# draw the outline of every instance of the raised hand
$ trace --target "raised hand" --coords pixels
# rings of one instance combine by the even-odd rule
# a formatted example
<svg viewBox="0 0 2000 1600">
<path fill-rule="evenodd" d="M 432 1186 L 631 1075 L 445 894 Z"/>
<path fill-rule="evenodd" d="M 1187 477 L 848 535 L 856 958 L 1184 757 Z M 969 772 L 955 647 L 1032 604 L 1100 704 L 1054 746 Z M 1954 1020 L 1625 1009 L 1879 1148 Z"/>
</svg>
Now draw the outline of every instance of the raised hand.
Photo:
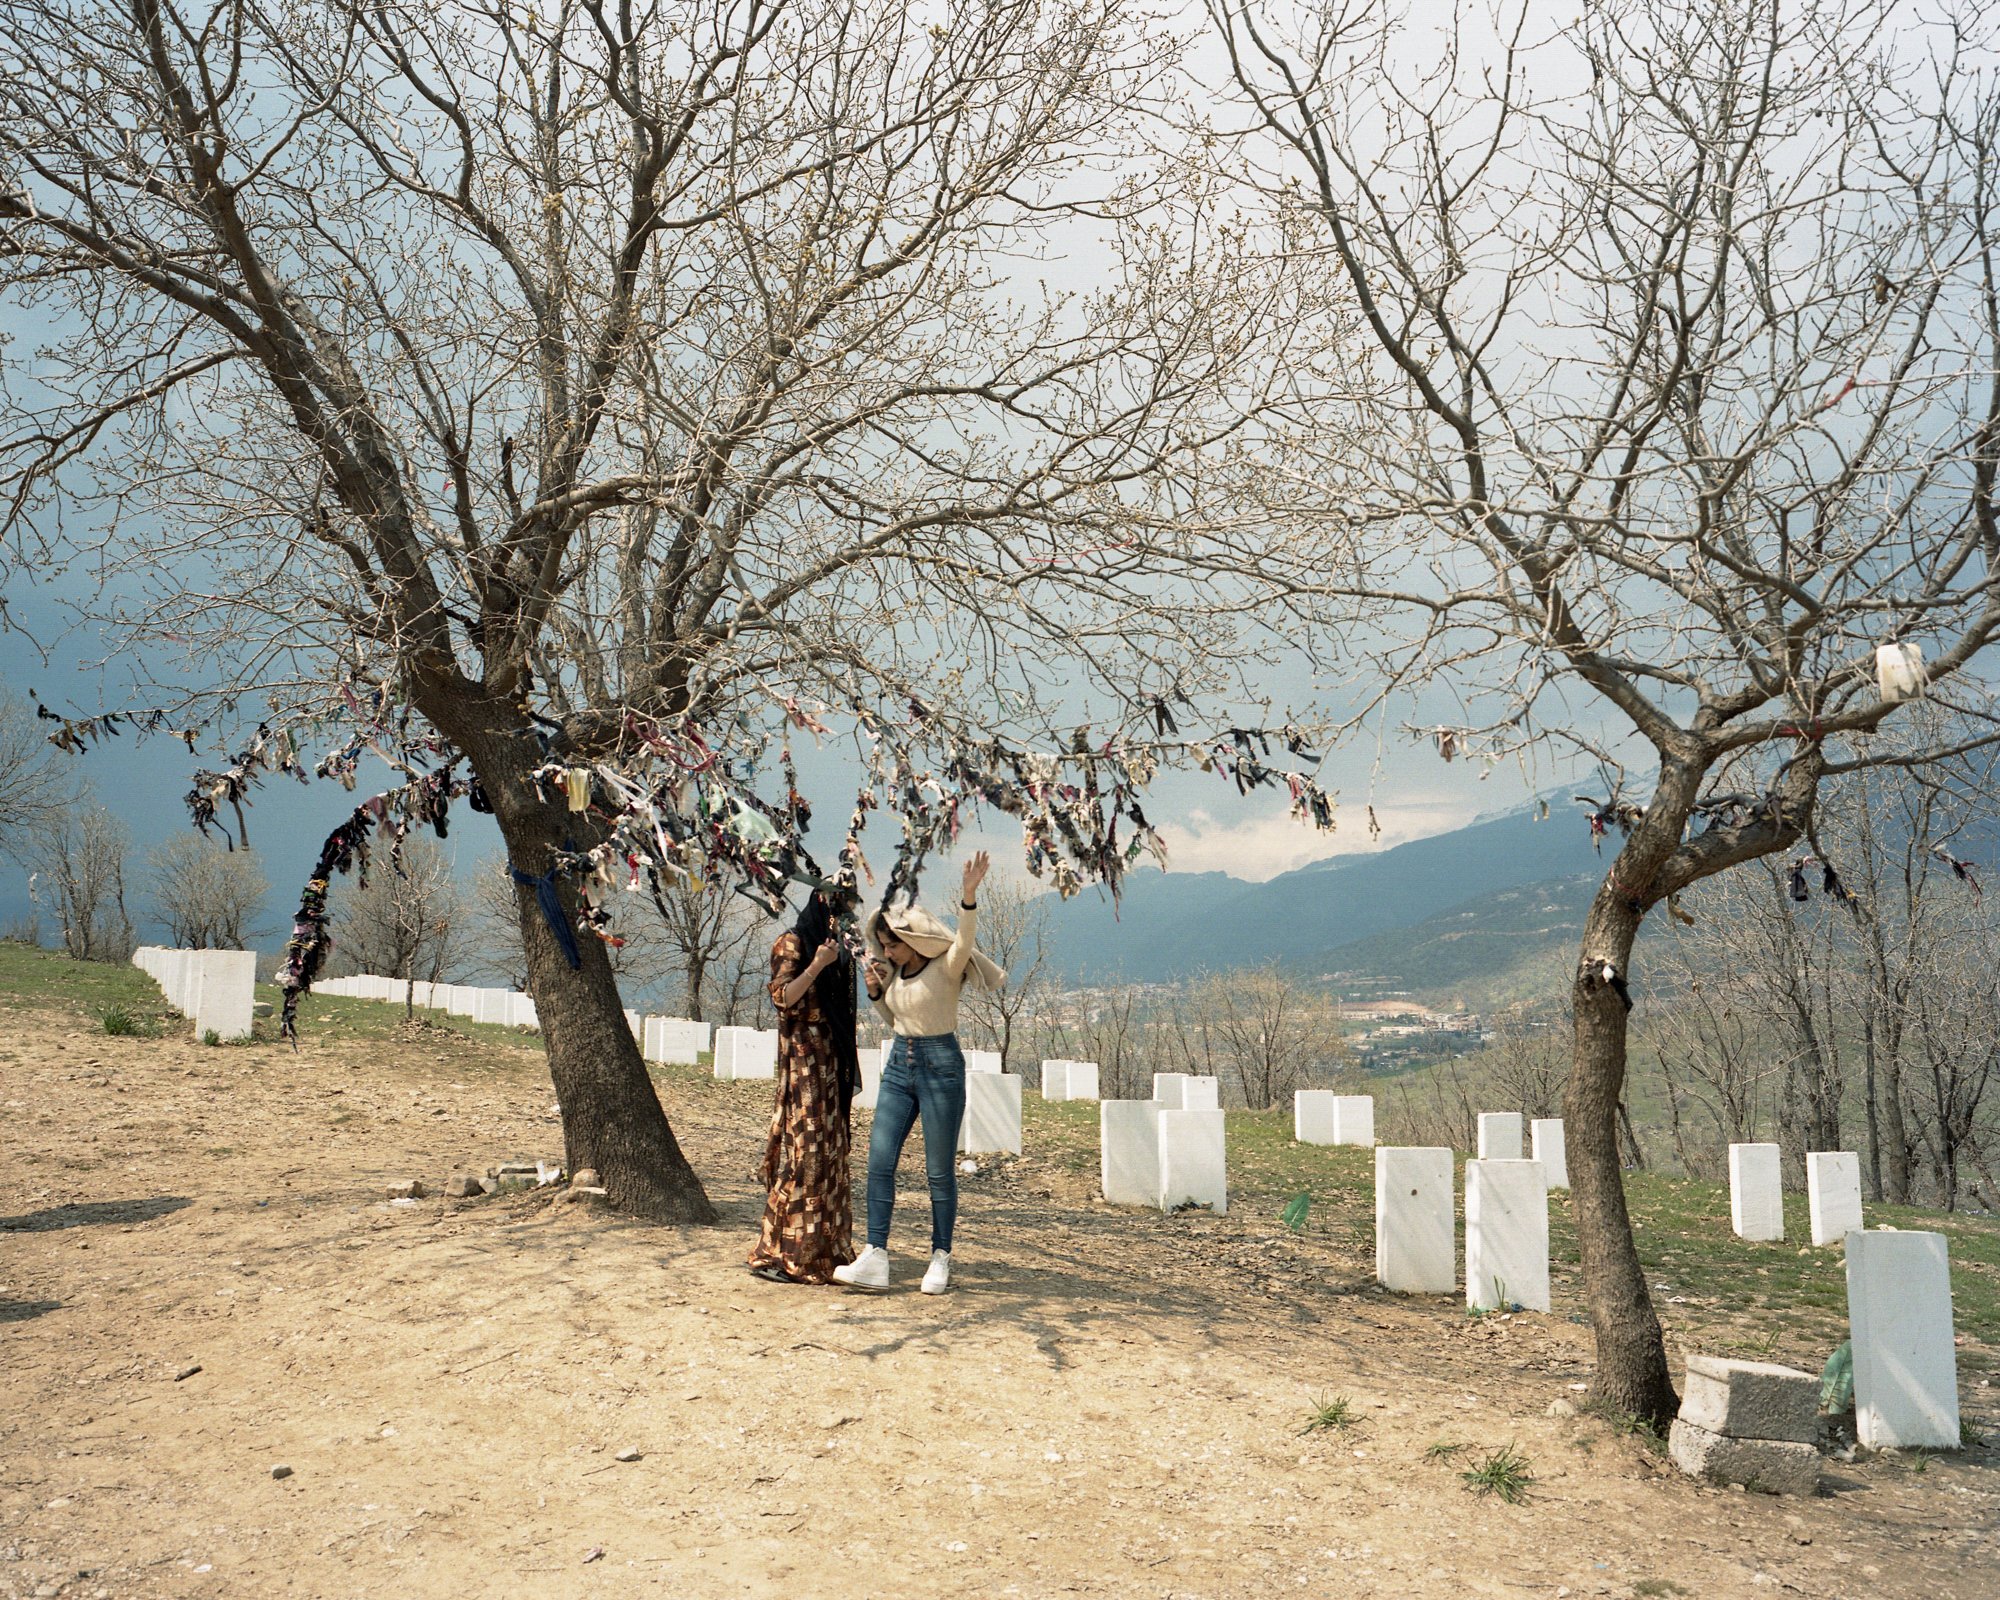
<svg viewBox="0 0 2000 1600">
<path fill-rule="evenodd" d="M 990 856 L 983 850 L 975 853 L 966 863 L 963 871 L 962 904 L 969 905 L 975 903 L 977 891 L 990 869 Z"/>
</svg>

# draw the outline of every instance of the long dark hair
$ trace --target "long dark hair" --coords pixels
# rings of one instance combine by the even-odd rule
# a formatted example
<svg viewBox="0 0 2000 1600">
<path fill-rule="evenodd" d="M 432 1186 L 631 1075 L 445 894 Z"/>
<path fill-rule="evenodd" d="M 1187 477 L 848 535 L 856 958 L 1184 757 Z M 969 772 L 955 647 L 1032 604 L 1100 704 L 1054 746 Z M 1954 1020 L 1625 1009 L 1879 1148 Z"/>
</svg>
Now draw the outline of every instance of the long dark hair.
<svg viewBox="0 0 2000 1600">
<path fill-rule="evenodd" d="M 856 974 L 854 960 L 842 941 L 838 958 L 815 977 L 814 990 L 830 1032 L 839 1085 L 837 1110 L 846 1115 L 861 1083 L 857 1041 Z M 793 927 L 804 959 L 808 962 L 823 942 L 838 938 L 834 909 L 823 890 L 811 891 Z"/>
</svg>

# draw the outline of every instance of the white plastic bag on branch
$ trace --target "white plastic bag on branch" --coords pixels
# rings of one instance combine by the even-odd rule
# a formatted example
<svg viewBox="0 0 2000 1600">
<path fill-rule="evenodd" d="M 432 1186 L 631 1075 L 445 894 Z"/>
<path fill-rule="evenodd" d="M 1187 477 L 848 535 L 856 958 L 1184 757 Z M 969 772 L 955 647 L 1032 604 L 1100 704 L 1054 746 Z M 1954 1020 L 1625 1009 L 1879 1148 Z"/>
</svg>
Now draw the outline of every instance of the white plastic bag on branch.
<svg viewBox="0 0 2000 1600">
<path fill-rule="evenodd" d="M 1879 693 L 1884 702 L 1896 703 L 1922 695 L 1926 686 L 1926 678 L 1921 647 L 1911 642 L 1878 646 L 1876 657 Z"/>
</svg>

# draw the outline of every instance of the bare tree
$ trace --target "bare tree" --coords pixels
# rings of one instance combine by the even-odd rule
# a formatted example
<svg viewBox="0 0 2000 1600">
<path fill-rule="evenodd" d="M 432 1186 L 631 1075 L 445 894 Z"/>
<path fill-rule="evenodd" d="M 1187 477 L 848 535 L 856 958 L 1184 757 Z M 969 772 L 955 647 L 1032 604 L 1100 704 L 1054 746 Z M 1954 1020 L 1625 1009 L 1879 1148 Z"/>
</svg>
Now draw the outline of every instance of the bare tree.
<svg viewBox="0 0 2000 1600">
<path fill-rule="evenodd" d="M 5 687 L 0 687 L 0 854 L 24 861 L 44 834 L 61 826 L 65 815 L 77 807 L 81 800 L 73 780 L 53 763 L 54 754 L 25 703 Z"/>
<path fill-rule="evenodd" d="M 167 929 L 172 946 L 188 949 L 245 949 L 259 933 L 258 922 L 270 887 L 254 854 L 244 849 L 229 849 L 202 836 L 177 835 L 148 852 L 147 883 L 152 909 Z"/>
<path fill-rule="evenodd" d="M 407 842 L 396 862 L 379 863 L 367 883 L 345 898 L 333 916 L 335 958 L 341 970 L 428 983 L 441 983 L 468 964 L 474 945 L 467 902 L 442 851 L 419 836 Z"/>
<path fill-rule="evenodd" d="M 86 790 L 43 819 L 24 851 L 31 869 L 30 890 L 36 905 L 49 904 L 56 917 L 66 952 L 76 959 L 118 962 L 129 958 L 134 948 L 133 927 L 126 907 L 124 873 L 131 839 L 125 825 Z"/>
<path fill-rule="evenodd" d="M 1007 973 L 1006 985 L 994 990 L 967 988 L 963 1013 L 968 1032 L 976 1040 L 999 1051 L 1004 1071 L 1012 1064 L 1017 1075 L 1034 1048 L 1028 1025 L 1041 1009 L 1050 983 L 1047 968 L 1048 900 L 1012 876 L 996 875 L 983 888 L 978 931 L 980 947 Z"/>
<path fill-rule="evenodd" d="M 741 897 L 719 884 L 704 884 L 685 878 L 664 886 L 660 892 L 658 925 L 654 935 L 661 947 L 663 973 L 680 1014 L 695 1020 L 712 1020 L 723 1025 L 752 1025 L 751 1016 L 762 1012 L 757 996 L 765 994 L 769 981 L 769 947 L 777 930 Z"/>
<path fill-rule="evenodd" d="M 1173 1012 L 1175 1051 L 1188 1070 L 1216 1076 L 1253 1111 L 1284 1104 L 1296 1089 L 1330 1081 L 1339 1074 L 1349 1054 L 1335 1003 L 1272 964 L 1258 968 L 1206 975 L 1175 996 Z"/>
<path fill-rule="evenodd" d="M 1585 925 L 1573 987 L 1574 1057 L 1564 1104 L 1580 1253 L 1597 1349 L 1596 1396 L 1662 1424 L 1677 1402 L 1633 1235 L 1617 1159 L 1632 949 L 1647 914 L 1700 879 L 1791 847 L 1809 831 L 1821 781 L 1875 763 L 1918 767 L 1942 752 L 1877 739 L 1918 679 L 1968 707 L 1983 698 L 1972 669 L 2000 632 L 2000 295 L 2000 93 L 1987 69 L 1991 15 L 1819 0 L 1695 4 L 1608 0 L 1548 34 L 1523 11 L 1490 32 L 1466 9 L 1431 31 L 1395 28 L 1371 0 L 1319 0 L 1281 16 L 1252 0 L 1209 0 L 1252 129 L 1236 147 L 1267 182 L 1273 220 L 1361 312 L 1373 354 L 1296 367 L 1304 414 L 1265 499 L 1351 532 L 1330 583 L 1373 684 L 1359 715 L 1376 718 L 1386 695 L 1435 685 L 1466 707 L 1461 725 L 1411 729 L 1445 757 L 1499 758 L 1541 746 L 1589 753 L 1603 772 L 1590 811 L 1615 844 Z"/>
<path fill-rule="evenodd" d="M 469 763 L 520 874 L 513 891 L 574 1167 L 599 1170 L 615 1203 L 677 1220 L 712 1217 L 623 1024 L 604 946 L 570 937 L 585 873 L 640 851 L 665 876 L 719 859 L 774 892 L 796 853 L 770 849 L 742 796 L 753 761 L 812 723 L 853 732 L 881 802 L 918 813 L 913 843 L 945 837 L 951 818 L 918 784 L 933 764 L 967 805 L 995 794 L 985 772 L 1052 747 L 1049 770 L 1090 768 L 1090 799 L 1114 806 L 1178 740 L 1138 741 L 1174 707 L 1238 696 L 1308 564 L 1283 537 L 1208 513 L 1211 478 L 1277 395 L 1271 314 L 1286 287 L 1217 204 L 1217 184 L 1139 159 L 1140 130 L 1171 48 L 1121 0 L 950 0 L 920 21 L 900 0 L 568 0 L 531 12 L 472 0 L 187 7 L 183 0 L 0 0 L 0 297 L 51 330 L 0 434 L 0 514 L 13 548 L 56 562 L 88 545 L 113 580 L 143 570 L 150 604 L 115 616 L 127 644 L 194 640 L 225 700 L 256 683 L 302 718 L 341 703 L 418 790 L 441 757 Z M 1121 859 L 1052 811 L 1047 772 L 1007 780 L 1064 887 Z M 1088 242 L 1099 286 L 1060 294 L 1008 273 L 1054 248 Z M 1066 736 L 1094 699 L 1106 721 L 1085 742 Z"/>
</svg>

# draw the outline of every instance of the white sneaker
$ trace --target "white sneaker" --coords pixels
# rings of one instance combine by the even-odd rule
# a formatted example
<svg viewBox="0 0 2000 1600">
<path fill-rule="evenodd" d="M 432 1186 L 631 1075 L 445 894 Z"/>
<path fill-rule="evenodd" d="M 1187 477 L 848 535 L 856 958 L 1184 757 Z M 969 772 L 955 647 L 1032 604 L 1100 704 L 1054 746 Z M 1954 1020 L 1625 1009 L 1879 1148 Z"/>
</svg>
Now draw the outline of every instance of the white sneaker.
<svg viewBox="0 0 2000 1600">
<path fill-rule="evenodd" d="M 920 1292 L 931 1295 L 942 1294 L 950 1288 L 951 1259 L 950 1252 L 939 1250 L 933 1252 L 930 1264 L 922 1280 Z"/>
<path fill-rule="evenodd" d="M 836 1267 L 833 1271 L 835 1281 L 851 1287 L 867 1289 L 887 1289 L 890 1283 L 889 1253 L 881 1247 L 867 1246 L 853 1263 Z"/>
</svg>

